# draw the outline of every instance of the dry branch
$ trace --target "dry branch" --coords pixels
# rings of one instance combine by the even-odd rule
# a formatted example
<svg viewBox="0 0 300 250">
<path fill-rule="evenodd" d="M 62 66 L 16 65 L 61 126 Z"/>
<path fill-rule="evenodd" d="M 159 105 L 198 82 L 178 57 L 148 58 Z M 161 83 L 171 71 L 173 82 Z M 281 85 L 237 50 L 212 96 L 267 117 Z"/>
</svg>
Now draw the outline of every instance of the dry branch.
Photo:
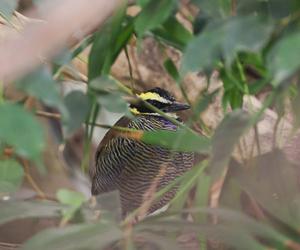
<svg viewBox="0 0 300 250">
<path fill-rule="evenodd" d="M 44 22 L 27 24 L 19 36 L 8 36 L 5 40 L 0 43 L 0 80 L 7 82 L 15 79 L 27 72 L 31 70 L 43 61 L 47 61 L 66 46 L 72 46 L 90 32 L 94 30 L 106 20 L 120 4 L 121 0 L 69 0 L 57 1 L 49 1 L 49 6 L 47 6 L 47 12 L 38 17 L 45 21 Z"/>
</svg>

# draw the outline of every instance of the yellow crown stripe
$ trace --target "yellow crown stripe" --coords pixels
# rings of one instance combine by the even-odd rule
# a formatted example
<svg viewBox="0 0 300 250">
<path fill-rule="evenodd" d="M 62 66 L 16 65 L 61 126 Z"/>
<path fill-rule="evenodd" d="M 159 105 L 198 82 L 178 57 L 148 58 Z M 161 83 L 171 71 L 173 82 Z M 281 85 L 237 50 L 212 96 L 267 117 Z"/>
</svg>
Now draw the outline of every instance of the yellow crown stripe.
<svg viewBox="0 0 300 250">
<path fill-rule="evenodd" d="M 164 103 L 170 103 L 170 101 L 165 99 L 166 98 L 161 97 L 159 94 L 152 92 L 148 92 L 144 93 L 141 93 L 138 97 L 145 101 L 148 100 L 154 100 Z"/>
</svg>

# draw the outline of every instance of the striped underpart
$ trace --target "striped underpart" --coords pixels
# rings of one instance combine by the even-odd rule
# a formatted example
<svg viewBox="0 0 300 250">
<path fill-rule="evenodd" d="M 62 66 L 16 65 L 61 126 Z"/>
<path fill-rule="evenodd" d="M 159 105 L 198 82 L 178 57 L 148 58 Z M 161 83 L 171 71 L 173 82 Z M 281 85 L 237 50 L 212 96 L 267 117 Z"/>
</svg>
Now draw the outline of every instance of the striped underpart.
<svg viewBox="0 0 300 250">
<path fill-rule="evenodd" d="M 125 138 L 115 137 L 108 142 L 97 156 L 96 169 L 96 173 L 94 177 L 92 191 L 94 195 L 114 190 L 119 190 L 121 199 L 123 213 L 125 214 L 139 207 L 144 200 L 144 195 L 150 187 L 154 179 L 157 179 L 157 188 L 159 189 L 163 187 L 192 167 L 193 161 L 193 153 L 174 152 L 158 146 L 148 145 L 141 142 Z M 126 126 L 130 128 L 149 131 L 161 129 L 172 130 L 174 131 L 178 128 L 174 124 L 162 117 L 147 115 L 139 115 Z M 157 203 L 150 208 L 149 212 L 152 212 L 166 204 L 175 195 L 175 189 L 165 194 Z M 158 178 L 157 177 L 164 166 L 167 169 L 164 175 Z"/>
</svg>

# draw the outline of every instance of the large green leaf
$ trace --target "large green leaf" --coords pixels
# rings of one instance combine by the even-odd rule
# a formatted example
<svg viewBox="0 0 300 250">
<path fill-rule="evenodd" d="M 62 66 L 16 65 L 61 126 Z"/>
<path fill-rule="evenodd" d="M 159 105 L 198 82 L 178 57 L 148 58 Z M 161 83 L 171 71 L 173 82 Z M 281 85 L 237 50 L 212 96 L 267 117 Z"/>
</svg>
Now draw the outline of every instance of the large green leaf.
<svg viewBox="0 0 300 250">
<path fill-rule="evenodd" d="M 62 112 L 63 116 L 67 117 L 68 115 L 57 87 L 55 82 L 52 77 L 49 71 L 45 68 L 40 68 L 35 71 L 27 75 L 17 82 L 17 87 L 28 94 L 33 96 L 39 99 L 46 104 L 50 106 L 58 108 Z"/>
<path fill-rule="evenodd" d="M 0 163 L 0 193 L 15 192 L 21 184 L 23 179 L 24 173 L 22 166 L 16 161 L 12 159 L 8 160 L 1 160 Z"/>
<path fill-rule="evenodd" d="M 181 71 L 184 74 L 190 71 L 207 70 L 211 70 L 222 57 L 227 65 L 230 65 L 239 51 L 259 51 L 266 44 L 273 29 L 273 25 L 267 22 L 264 22 L 259 18 L 255 16 L 247 16 L 245 17 L 236 17 L 210 27 L 193 39 L 187 47 L 184 55 L 182 64 Z"/>
<path fill-rule="evenodd" d="M 0 204 L 0 224 L 4 224 L 4 223 L 18 219 L 28 218 L 49 217 L 59 217 L 60 215 L 60 210 L 66 207 L 57 203 L 42 201 L 37 202 L 21 201 L 1 201 Z"/>
<path fill-rule="evenodd" d="M 91 81 L 102 74 L 108 74 L 111 66 L 115 60 L 117 56 L 121 50 L 126 44 L 130 37 L 132 33 L 133 27 L 130 20 L 126 25 L 126 27 L 122 27 L 122 24 L 125 19 L 126 10 L 125 5 L 120 8 L 110 20 L 98 31 L 96 35 L 89 55 L 88 70 L 88 75 L 89 81 Z"/>
<path fill-rule="evenodd" d="M 42 127 L 32 114 L 25 111 L 21 106 L 7 103 L 0 105 L 0 140 L 14 147 L 17 153 L 22 156 L 27 157 L 31 159 L 37 159 L 40 155 L 44 147 L 44 140 L 43 129 Z"/>
<path fill-rule="evenodd" d="M 155 131 L 144 131 L 142 135 L 141 140 L 146 143 L 156 145 L 167 148 L 180 151 L 186 151 L 195 152 L 208 153 L 210 150 L 210 139 L 203 136 L 198 135 L 188 130 L 184 129 L 181 129 L 177 131 L 169 131 L 165 130 Z"/>
<path fill-rule="evenodd" d="M 269 70 L 273 77 L 272 85 L 275 87 L 279 86 L 282 82 L 294 74 L 300 67 L 300 62 L 299 58 L 300 50 L 300 32 L 299 32 L 284 37 L 277 42 L 272 48 L 269 52 L 267 56 L 267 66 Z"/>
<path fill-rule="evenodd" d="M 4 17 L 5 18 L 10 18 L 12 14 L 16 8 L 18 3 L 18 0 L 1 0 L 0 3 L 0 15 Z"/>
<path fill-rule="evenodd" d="M 250 125 L 250 116 L 245 112 L 240 110 L 236 110 L 228 114 L 223 120 L 217 128 L 213 136 L 212 141 L 212 153 L 210 165 L 212 171 L 214 176 L 216 175 L 218 176 L 223 172 L 223 168 L 227 166 L 234 148 L 236 144 L 240 138 Z"/>
<path fill-rule="evenodd" d="M 135 29 L 139 35 L 143 34 L 147 31 L 153 29 L 157 27 L 165 21 L 170 15 L 175 8 L 177 4 L 178 0 L 162 0 L 158 1 L 154 0 L 152 0 L 144 6 L 141 12 L 138 16 L 135 22 Z"/>
<path fill-rule="evenodd" d="M 68 137 L 69 136 L 72 135 L 77 129 L 81 127 L 82 124 L 86 119 L 90 109 L 91 103 L 87 95 L 86 95 L 80 91 L 74 91 L 70 92 L 64 99 L 64 102 L 67 109 L 69 113 L 69 118 L 65 119 L 63 123 L 64 127 L 64 131 Z"/>
<path fill-rule="evenodd" d="M 36 235 L 24 244 L 22 250 L 41 250 L 39 249 L 48 250 L 58 249 L 63 250 L 75 250 L 90 249 L 88 250 L 97 249 L 102 249 L 117 240 L 121 239 L 123 235 L 122 231 L 113 224 L 101 223 L 95 224 L 87 224 L 73 225 L 63 228 L 49 229 L 41 232 Z"/>
</svg>

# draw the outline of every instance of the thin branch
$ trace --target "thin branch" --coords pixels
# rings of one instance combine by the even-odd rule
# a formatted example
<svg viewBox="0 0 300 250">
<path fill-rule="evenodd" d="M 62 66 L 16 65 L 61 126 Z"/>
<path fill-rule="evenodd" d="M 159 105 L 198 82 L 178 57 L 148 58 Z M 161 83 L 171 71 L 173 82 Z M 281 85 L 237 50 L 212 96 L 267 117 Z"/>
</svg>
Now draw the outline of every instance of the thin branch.
<svg viewBox="0 0 300 250">
<path fill-rule="evenodd" d="M 29 168 L 29 164 L 27 160 L 23 159 L 21 161 L 23 165 L 25 174 L 25 176 L 28 182 L 36 192 L 38 195 L 38 197 L 44 200 L 48 198 L 47 197 L 45 194 L 38 185 L 35 181 L 30 174 Z"/>
</svg>

